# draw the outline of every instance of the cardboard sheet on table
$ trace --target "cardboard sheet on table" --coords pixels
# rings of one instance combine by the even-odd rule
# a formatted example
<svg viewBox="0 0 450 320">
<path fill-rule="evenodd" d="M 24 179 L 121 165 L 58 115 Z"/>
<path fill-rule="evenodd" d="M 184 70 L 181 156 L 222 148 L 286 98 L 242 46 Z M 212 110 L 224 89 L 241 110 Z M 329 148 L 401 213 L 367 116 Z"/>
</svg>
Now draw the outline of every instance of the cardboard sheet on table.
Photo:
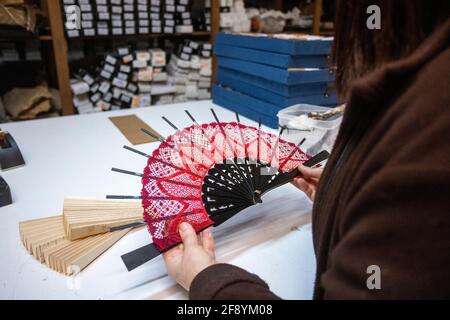
<svg viewBox="0 0 450 320">
<path fill-rule="evenodd" d="M 118 116 L 109 118 L 112 122 L 122 133 L 128 140 L 128 141 L 134 145 L 149 143 L 158 141 L 141 131 L 141 128 L 145 129 L 157 136 L 161 138 L 163 137 L 153 129 L 147 124 L 135 115 L 128 115 L 126 116 Z"/>
</svg>

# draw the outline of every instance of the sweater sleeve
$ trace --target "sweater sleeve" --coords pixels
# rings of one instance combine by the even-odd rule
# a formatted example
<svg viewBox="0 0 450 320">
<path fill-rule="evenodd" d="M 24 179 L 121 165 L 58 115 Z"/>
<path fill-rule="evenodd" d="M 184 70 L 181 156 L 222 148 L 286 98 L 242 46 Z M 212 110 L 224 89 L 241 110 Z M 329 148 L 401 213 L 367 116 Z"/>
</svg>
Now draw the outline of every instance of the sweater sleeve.
<svg viewBox="0 0 450 320">
<path fill-rule="evenodd" d="M 194 279 L 191 285 L 189 294 L 190 299 L 197 300 L 208 300 L 212 299 L 223 300 L 272 300 L 280 298 L 271 292 L 267 284 L 255 274 L 252 274 L 238 267 L 228 264 L 216 264 L 207 268 L 198 274 Z"/>
<path fill-rule="evenodd" d="M 427 129 L 421 130 L 420 134 L 410 139 L 400 152 L 390 158 L 390 161 L 366 181 L 348 204 L 345 215 L 339 222 L 339 240 L 333 249 L 327 268 L 320 278 L 320 282 L 325 298 L 396 299 L 450 298 L 450 253 L 450 147 L 448 138 L 450 133 L 448 124 L 450 120 L 449 112 L 433 122 Z"/>
</svg>

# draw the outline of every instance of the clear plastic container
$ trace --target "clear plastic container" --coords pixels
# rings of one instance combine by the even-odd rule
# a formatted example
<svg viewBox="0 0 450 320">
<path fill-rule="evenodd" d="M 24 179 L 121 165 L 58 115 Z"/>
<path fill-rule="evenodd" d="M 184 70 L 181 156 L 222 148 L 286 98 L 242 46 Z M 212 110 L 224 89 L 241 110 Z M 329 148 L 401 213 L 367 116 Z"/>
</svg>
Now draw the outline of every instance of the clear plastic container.
<svg viewBox="0 0 450 320">
<path fill-rule="evenodd" d="M 283 134 L 283 138 L 297 144 L 304 138 L 306 139 L 302 146 L 302 150 L 313 155 L 323 150 L 330 152 L 334 144 L 342 120 L 342 116 L 328 120 L 315 120 L 308 117 L 307 114 L 311 112 L 321 112 L 330 110 L 330 108 L 312 105 L 302 104 L 298 104 L 286 108 L 279 111 L 277 115 L 279 120 L 280 127 L 284 126 L 287 128 Z"/>
</svg>

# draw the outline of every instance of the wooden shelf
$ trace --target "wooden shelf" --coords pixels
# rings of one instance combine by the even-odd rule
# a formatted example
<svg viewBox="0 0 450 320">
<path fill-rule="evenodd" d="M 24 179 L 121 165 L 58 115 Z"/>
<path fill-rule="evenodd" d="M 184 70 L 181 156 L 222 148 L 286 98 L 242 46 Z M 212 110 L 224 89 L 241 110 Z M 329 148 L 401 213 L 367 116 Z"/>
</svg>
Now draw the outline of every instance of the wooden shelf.
<svg viewBox="0 0 450 320">
<path fill-rule="evenodd" d="M 0 28 L 0 41 L 18 41 L 37 40 L 41 40 L 52 36 L 48 35 L 38 35 L 40 34 L 30 32 L 23 29 L 14 28 L 10 28 L 3 26 L 1 27 Z"/>
<path fill-rule="evenodd" d="M 178 37 L 206 37 L 211 36 L 211 32 L 207 31 L 203 32 L 183 33 L 164 34 L 162 33 L 137 34 L 129 35 L 115 35 L 95 36 L 68 38 L 68 42 L 75 41 L 86 41 L 99 40 L 106 39 L 104 40 L 118 39 L 122 40 L 123 39 L 133 39 L 131 40 L 146 38 L 158 38 L 165 37 L 163 38 Z"/>
<path fill-rule="evenodd" d="M 44 41 L 50 41 L 52 40 L 52 36 L 50 35 L 41 35 L 40 37 L 39 35 L 39 40 Z"/>
</svg>

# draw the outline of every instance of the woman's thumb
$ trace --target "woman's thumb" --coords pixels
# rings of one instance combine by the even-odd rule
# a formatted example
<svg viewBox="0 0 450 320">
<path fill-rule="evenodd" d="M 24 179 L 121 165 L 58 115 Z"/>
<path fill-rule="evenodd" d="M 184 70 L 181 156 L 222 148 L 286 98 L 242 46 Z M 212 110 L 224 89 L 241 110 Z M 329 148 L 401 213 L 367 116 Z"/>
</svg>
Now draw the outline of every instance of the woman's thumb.
<svg viewBox="0 0 450 320">
<path fill-rule="evenodd" d="M 184 245 L 187 246 L 198 245 L 198 238 L 196 233 L 194 229 L 189 223 L 183 222 L 179 225 L 179 232 Z"/>
<path fill-rule="evenodd" d="M 305 178 L 310 179 L 310 178 L 319 179 L 322 173 L 323 169 L 324 168 L 313 168 L 307 167 L 302 164 L 298 166 L 298 168 L 300 172 Z"/>
</svg>

